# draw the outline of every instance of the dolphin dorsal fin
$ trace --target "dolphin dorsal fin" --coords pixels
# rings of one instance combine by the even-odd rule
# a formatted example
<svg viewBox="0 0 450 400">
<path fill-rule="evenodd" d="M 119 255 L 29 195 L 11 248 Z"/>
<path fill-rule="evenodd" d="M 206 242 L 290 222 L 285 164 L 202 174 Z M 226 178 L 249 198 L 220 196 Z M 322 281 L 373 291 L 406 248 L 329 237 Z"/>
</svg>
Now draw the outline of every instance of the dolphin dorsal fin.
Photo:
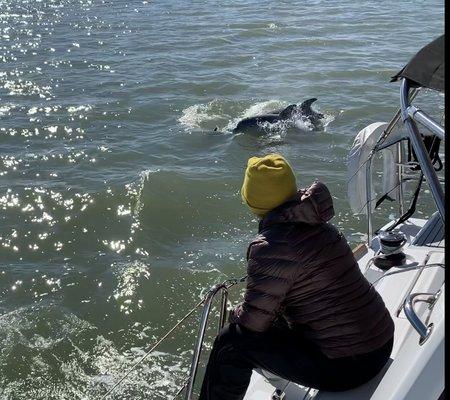
<svg viewBox="0 0 450 400">
<path fill-rule="evenodd" d="M 297 106 L 296 104 L 292 104 L 288 106 L 278 114 L 282 118 L 291 118 L 292 115 Z"/>
<path fill-rule="evenodd" d="M 302 113 L 306 113 L 312 111 L 311 109 L 311 105 L 316 101 L 317 101 L 317 98 L 311 98 L 307 100 L 306 100 L 300 105 L 300 109 Z"/>
</svg>

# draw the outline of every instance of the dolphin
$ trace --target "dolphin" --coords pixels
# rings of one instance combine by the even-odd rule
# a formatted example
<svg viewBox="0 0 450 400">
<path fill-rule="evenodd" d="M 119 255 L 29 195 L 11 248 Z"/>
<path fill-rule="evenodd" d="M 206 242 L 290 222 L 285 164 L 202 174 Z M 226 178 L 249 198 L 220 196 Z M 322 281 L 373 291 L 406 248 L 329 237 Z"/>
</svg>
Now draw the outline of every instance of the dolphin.
<svg viewBox="0 0 450 400">
<path fill-rule="evenodd" d="M 272 124 L 281 121 L 285 121 L 298 116 L 301 120 L 306 121 L 313 125 L 314 128 L 318 128 L 320 124 L 320 120 L 324 118 L 323 114 L 317 112 L 312 109 L 311 106 L 318 98 L 311 98 L 298 105 L 292 104 L 281 110 L 275 110 L 267 114 L 252 117 L 241 120 L 233 130 L 233 133 L 242 132 L 251 129 L 261 129 L 261 124 L 266 122 Z"/>
</svg>

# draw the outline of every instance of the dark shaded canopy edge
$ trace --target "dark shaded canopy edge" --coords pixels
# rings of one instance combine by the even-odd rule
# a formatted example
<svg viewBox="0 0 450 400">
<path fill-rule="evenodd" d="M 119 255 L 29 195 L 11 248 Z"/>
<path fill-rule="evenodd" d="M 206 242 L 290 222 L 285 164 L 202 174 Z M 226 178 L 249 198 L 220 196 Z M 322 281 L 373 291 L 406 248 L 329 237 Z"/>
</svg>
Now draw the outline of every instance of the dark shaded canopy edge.
<svg viewBox="0 0 450 400">
<path fill-rule="evenodd" d="M 409 62 L 405 67 L 394 76 L 392 77 L 391 82 L 397 81 L 401 78 L 407 78 L 413 86 L 430 88 L 439 91 L 444 91 L 445 67 L 444 55 L 445 43 L 445 35 L 442 35 L 437 38 L 422 48 Z"/>
</svg>

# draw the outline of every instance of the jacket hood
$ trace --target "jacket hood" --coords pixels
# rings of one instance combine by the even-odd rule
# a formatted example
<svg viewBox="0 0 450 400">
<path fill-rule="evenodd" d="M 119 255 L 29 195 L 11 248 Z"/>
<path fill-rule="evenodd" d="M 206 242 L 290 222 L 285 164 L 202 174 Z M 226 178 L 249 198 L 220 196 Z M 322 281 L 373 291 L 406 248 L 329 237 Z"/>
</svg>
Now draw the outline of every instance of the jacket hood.
<svg viewBox="0 0 450 400">
<path fill-rule="evenodd" d="M 305 223 L 311 225 L 315 225 L 327 222 L 335 215 L 333 205 L 332 197 L 326 185 L 316 180 L 312 185 L 305 189 L 300 189 L 291 199 L 269 212 L 260 222 L 260 230 L 270 225 L 282 223 Z"/>
</svg>

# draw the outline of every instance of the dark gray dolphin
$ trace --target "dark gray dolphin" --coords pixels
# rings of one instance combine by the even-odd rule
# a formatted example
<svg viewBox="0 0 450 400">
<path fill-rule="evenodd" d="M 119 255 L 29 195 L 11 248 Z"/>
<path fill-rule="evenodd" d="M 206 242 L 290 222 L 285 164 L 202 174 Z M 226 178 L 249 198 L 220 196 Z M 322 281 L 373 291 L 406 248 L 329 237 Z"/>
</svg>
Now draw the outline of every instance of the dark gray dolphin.
<svg viewBox="0 0 450 400">
<path fill-rule="evenodd" d="M 292 104 L 285 108 L 286 109 L 272 111 L 271 113 L 243 119 L 237 125 L 233 130 L 233 133 L 243 132 L 252 129 L 262 129 L 261 124 L 266 123 L 272 124 L 281 121 L 297 118 L 312 124 L 314 128 L 318 128 L 320 124 L 320 120 L 324 118 L 323 114 L 317 112 L 312 109 L 311 106 L 318 98 L 312 98 L 305 101 L 300 105 Z"/>
</svg>

